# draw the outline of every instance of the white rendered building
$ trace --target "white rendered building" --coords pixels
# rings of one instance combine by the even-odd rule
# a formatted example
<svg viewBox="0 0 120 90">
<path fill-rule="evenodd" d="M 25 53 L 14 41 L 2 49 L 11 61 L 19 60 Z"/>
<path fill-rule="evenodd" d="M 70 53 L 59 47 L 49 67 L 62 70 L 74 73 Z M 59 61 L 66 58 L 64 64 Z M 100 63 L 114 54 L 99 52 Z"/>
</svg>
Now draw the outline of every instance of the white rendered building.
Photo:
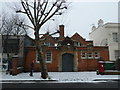
<svg viewBox="0 0 120 90">
<path fill-rule="evenodd" d="M 92 29 L 92 30 L 89 34 L 91 40 L 93 40 L 94 47 L 95 46 L 108 46 L 109 50 L 109 57 L 110 61 L 116 61 L 116 58 L 117 60 L 120 56 L 120 50 L 119 46 L 120 42 L 120 33 L 119 35 L 120 29 L 119 30 L 120 26 L 120 23 L 108 23 L 104 24 L 103 22 L 104 21 L 100 19 L 98 22 L 98 27 L 93 26 Z"/>
</svg>

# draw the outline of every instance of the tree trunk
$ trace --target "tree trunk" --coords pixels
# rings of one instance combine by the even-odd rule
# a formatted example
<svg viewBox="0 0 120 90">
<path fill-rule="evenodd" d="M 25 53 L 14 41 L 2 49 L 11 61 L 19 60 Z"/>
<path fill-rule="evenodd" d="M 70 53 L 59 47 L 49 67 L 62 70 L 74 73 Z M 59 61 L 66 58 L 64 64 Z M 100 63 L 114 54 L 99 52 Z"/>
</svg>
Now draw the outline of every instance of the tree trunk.
<svg viewBox="0 0 120 90">
<path fill-rule="evenodd" d="M 41 46 L 39 40 L 39 31 L 37 32 L 35 32 L 35 38 L 36 48 L 38 56 L 37 60 L 38 59 L 39 62 L 40 60 L 40 66 L 41 76 L 44 80 L 45 79 L 48 77 L 48 74 L 45 60 L 43 59 Z"/>
<path fill-rule="evenodd" d="M 43 79 L 46 79 L 48 76 L 46 64 L 45 60 L 43 58 L 41 51 L 41 47 L 37 47 L 38 59 L 39 61 L 40 59 L 40 64 L 41 76 Z"/>
</svg>

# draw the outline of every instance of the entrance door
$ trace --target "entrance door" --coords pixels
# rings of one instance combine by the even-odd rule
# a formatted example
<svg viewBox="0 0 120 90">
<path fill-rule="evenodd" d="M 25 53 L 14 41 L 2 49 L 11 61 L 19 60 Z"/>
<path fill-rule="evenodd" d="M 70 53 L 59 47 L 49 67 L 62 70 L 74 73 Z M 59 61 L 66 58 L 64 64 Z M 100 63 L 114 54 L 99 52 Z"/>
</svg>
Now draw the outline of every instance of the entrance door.
<svg viewBox="0 0 120 90">
<path fill-rule="evenodd" d="M 69 72 L 73 71 L 73 66 L 74 68 L 73 62 L 74 56 L 72 54 L 66 53 L 67 54 L 63 54 L 62 57 L 62 71 L 65 72 Z"/>
</svg>

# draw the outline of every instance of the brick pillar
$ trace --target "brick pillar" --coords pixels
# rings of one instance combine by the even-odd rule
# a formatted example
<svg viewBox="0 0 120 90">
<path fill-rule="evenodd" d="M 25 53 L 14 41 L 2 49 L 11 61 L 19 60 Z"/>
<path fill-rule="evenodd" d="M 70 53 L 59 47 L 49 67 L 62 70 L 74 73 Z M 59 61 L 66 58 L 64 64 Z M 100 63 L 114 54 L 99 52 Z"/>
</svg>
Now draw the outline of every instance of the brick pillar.
<svg viewBox="0 0 120 90">
<path fill-rule="evenodd" d="M 78 54 L 76 50 L 74 53 L 74 71 L 78 71 Z"/>
<path fill-rule="evenodd" d="M 17 75 L 17 69 L 18 59 L 18 55 L 14 55 L 13 57 L 12 66 L 12 75 Z"/>
</svg>

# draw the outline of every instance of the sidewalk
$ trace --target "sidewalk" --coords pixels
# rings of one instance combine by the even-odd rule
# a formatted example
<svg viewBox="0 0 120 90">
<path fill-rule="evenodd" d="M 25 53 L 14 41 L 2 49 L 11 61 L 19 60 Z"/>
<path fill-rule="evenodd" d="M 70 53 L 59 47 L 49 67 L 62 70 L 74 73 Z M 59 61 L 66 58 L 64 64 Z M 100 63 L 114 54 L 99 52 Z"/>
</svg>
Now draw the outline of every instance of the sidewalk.
<svg viewBox="0 0 120 90">
<path fill-rule="evenodd" d="M 47 79 L 43 79 L 40 77 L 41 73 L 39 72 L 34 72 L 33 76 L 28 75 L 31 73 L 21 73 L 15 76 L 10 75 L 3 72 L 2 74 L 2 78 L 0 80 L 3 82 L 39 82 L 43 81 L 42 82 L 48 81 L 52 82 L 50 81 L 57 82 L 99 82 L 114 81 L 120 81 L 120 75 L 97 75 L 96 72 L 48 72 L 49 76 Z"/>
</svg>

